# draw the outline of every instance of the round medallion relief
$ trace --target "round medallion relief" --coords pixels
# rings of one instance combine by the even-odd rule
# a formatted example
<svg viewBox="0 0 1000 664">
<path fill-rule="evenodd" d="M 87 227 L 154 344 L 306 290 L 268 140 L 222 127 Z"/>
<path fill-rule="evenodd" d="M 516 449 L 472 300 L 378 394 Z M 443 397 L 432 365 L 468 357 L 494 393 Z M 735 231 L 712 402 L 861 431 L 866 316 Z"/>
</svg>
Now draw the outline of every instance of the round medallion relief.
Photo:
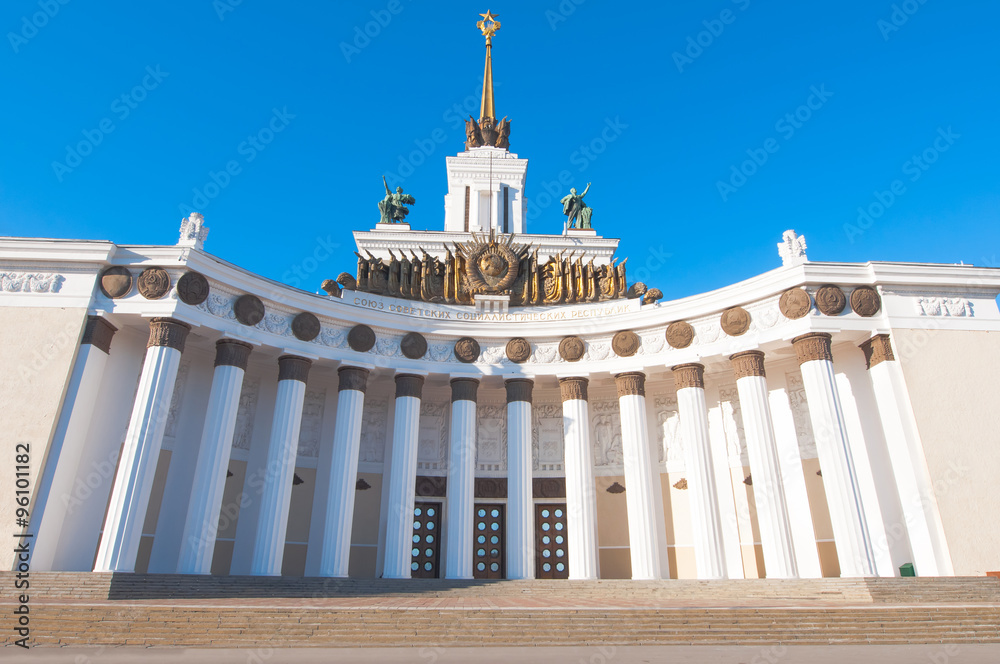
<svg viewBox="0 0 1000 664">
<path fill-rule="evenodd" d="M 734 307 L 723 312 L 720 322 L 724 332 L 730 336 L 739 336 L 747 332 L 750 326 L 751 318 L 750 313 L 741 307 Z"/>
<path fill-rule="evenodd" d="M 579 336 L 570 336 L 564 338 L 560 343 L 558 349 L 560 357 L 564 360 L 570 362 L 579 361 L 583 356 L 585 352 L 585 343 Z"/>
<path fill-rule="evenodd" d="M 812 304 L 811 298 L 807 292 L 800 288 L 793 288 L 784 292 L 779 299 L 779 309 L 786 318 L 793 319 L 798 319 L 803 317 L 808 314 L 811 308 Z"/>
<path fill-rule="evenodd" d="M 621 357 L 631 357 L 637 353 L 641 345 L 641 341 L 637 334 L 629 330 L 621 331 L 615 334 L 612 340 L 612 348 L 616 354 Z"/>
<path fill-rule="evenodd" d="M 693 341 L 695 333 L 693 326 L 685 321 L 677 321 L 668 326 L 665 334 L 668 344 L 675 349 L 681 349 L 689 347 Z"/>
<path fill-rule="evenodd" d="M 831 316 L 839 315 L 845 309 L 847 302 L 846 297 L 842 289 L 835 285 L 823 285 L 816 293 L 815 298 L 817 307 L 821 313 Z"/>
<path fill-rule="evenodd" d="M 457 359 L 464 363 L 471 363 L 476 361 L 480 354 L 480 345 L 476 340 L 470 337 L 463 337 L 456 341 L 454 348 L 454 354 Z"/>
<path fill-rule="evenodd" d="M 349 331 L 347 339 L 349 347 L 356 352 L 368 352 L 374 347 L 376 340 L 376 336 L 373 330 L 367 325 L 360 324 L 355 326 Z"/>
<path fill-rule="evenodd" d="M 877 314 L 881 307 L 881 303 L 879 294 L 874 288 L 867 286 L 860 286 L 851 293 L 850 300 L 851 308 L 858 314 L 863 317 L 871 317 Z"/>
<path fill-rule="evenodd" d="M 421 334 L 414 332 L 410 332 L 403 337 L 400 343 L 401 351 L 405 357 L 416 360 L 421 358 L 426 354 L 428 347 L 426 339 Z"/>
<path fill-rule="evenodd" d="M 256 296 L 249 294 L 244 294 L 234 302 L 233 309 L 236 318 L 242 325 L 252 326 L 257 325 L 264 318 L 265 312 L 265 308 L 263 302 Z"/>
<path fill-rule="evenodd" d="M 159 299 L 166 295 L 170 288 L 170 279 L 168 273 L 161 268 L 155 267 L 145 269 L 141 272 L 137 280 L 138 290 L 143 297 L 147 299 L 154 300 Z"/>
<path fill-rule="evenodd" d="M 318 336 L 321 330 L 321 326 L 320 322 L 316 316 L 309 312 L 301 312 L 293 318 L 291 325 L 292 332 L 297 339 L 304 341 L 311 341 Z"/>
<path fill-rule="evenodd" d="M 206 277 L 199 272 L 189 271 L 184 274 L 178 279 L 176 287 L 178 298 L 186 304 L 194 306 L 201 304 L 207 299 L 210 291 L 209 283 Z"/>
<path fill-rule="evenodd" d="M 110 298 L 115 299 L 121 298 L 127 295 L 131 289 L 132 283 L 132 278 L 131 273 L 124 267 L 117 266 L 109 268 L 103 272 L 100 281 L 100 287 L 104 295 Z"/>
<path fill-rule="evenodd" d="M 522 338 L 515 338 L 508 341 L 506 348 L 506 354 L 509 360 L 515 363 L 523 363 L 529 359 L 531 351 L 531 347 L 529 342 Z"/>
</svg>

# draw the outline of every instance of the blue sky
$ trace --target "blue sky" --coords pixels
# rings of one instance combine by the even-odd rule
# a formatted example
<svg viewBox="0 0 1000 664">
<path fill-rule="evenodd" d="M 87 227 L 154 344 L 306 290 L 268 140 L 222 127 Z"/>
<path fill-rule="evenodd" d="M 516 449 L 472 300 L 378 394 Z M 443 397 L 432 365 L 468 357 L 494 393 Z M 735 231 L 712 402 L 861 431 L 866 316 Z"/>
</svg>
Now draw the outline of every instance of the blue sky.
<svg viewBox="0 0 1000 664">
<path fill-rule="evenodd" d="M 485 47 L 474 22 L 489 7 L 503 24 L 493 44 L 497 113 L 512 118 L 511 150 L 528 159 L 529 232 L 558 233 L 565 219 L 545 195 L 565 169 L 579 187 L 594 182 L 588 197 L 599 233 L 622 239 L 618 255 L 630 257 L 631 274 L 675 298 L 721 287 L 781 265 L 775 247 L 787 227 L 806 235 L 810 259 L 836 261 L 882 260 L 996 265 L 1000 232 L 1000 133 L 997 129 L 1000 3 L 968 0 L 848 1 L 817 3 L 722 0 L 676 3 L 614 3 L 592 0 L 483 4 L 410 0 L 275 3 L 258 0 L 188 0 L 166 3 L 7 0 L 0 9 L 0 79 L 7 101 L 0 110 L 0 235 L 111 240 L 120 244 L 173 244 L 184 209 L 201 208 L 211 229 L 206 250 L 255 272 L 315 292 L 321 280 L 354 269 L 352 230 L 373 228 L 385 174 L 418 199 L 409 218 L 415 229 L 443 228 L 444 157 L 461 151 L 465 133 L 457 117 L 477 112 Z"/>
</svg>

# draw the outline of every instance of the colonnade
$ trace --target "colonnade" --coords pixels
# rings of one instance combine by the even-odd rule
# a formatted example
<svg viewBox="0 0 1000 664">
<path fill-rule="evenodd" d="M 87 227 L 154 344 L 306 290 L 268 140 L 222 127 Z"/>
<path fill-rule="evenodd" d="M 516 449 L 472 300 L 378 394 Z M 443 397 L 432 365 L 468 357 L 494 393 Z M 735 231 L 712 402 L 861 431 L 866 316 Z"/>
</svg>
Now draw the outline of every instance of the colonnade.
<svg viewBox="0 0 1000 664">
<path fill-rule="evenodd" d="M 94 571 L 133 572 L 174 385 L 189 326 L 171 318 L 153 318 L 148 347 L 98 549 Z M 835 377 L 830 334 L 810 333 L 791 340 L 802 374 L 842 576 L 875 576 L 875 555 Z M 814 567 L 815 542 L 798 537 L 788 504 L 805 499 L 800 485 L 788 481 L 772 416 L 763 351 L 749 350 L 730 356 L 742 414 L 765 566 L 768 577 L 796 577 Z M 923 575 L 950 574 L 950 560 L 936 509 L 918 435 L 888 335 L 878 335 L 862 344 L 918 571 Z M 209 574 L 242 384 L 252 346 L 230 338 L 216 343 L 215 368 L 185 523 L 178 572 Z M 615 374 L 620 414 L 632 578 L 658 579 L 669 577 L 660 475 L 647 425 L 644 372 Z M 301 417 L 311 360 L 285 354 L 278 359 L 278 384 L 251 568 L 254 575 L 280 575 Z M 729 577 L 704 382 L 704 365 L 691 363 L 670 367 L 676 387 L 681 434 L 684 438 L 696 565 L 699 578 L 716 579 Z M 597 503 L 586 376 L 567 376 L 559 379 L 562 400 L 569 576 L 574 579 L 598 579 Z M 338 368 L 339 387 L 320 566 L 322 576 L 347 577 L 362 420 L 369 368 L 344 364 Z M 408 372 L 396 374 L 392 457 L 384 477 L 389 486 L 382 577 L 409 579 L 420 409 L 425 375 Z M 445 575 L 457 579 L 473 577 L 475 453 L 478 379 L 457 376 L 451 380 L 452 402 L 448 459 Z M 535 541 L 531 443 L 532 379 L 521 377 L 506 379 L 508 467 L 506 562 L 508 578 L 534 578 Z M 54 468 L 49 470 L 54 482 L 70 483 L 86 437 L 86 425 L 115 331 L 112 325 L 93 315 L 78 356 Z M 49 494 L 39 532 L 36 560 L 51 560 L 65 514 Z"/>
</svg>

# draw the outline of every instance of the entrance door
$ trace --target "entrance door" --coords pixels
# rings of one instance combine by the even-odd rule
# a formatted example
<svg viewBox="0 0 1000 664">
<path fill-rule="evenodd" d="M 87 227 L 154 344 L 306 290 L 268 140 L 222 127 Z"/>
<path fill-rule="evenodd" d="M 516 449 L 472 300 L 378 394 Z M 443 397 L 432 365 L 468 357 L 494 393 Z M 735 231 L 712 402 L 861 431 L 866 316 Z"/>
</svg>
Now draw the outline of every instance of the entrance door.
<svg viewBox="0 0 1000 664">
<path fill-rule="evenodd" d="M 415 502 L 412 542 L 411 578 L 439 578 L 440 560 L 440 503 L 432 502 Z"/>
<path fill-rule="evenodd" d="M 504 504 L 477 504 L 475 513 L 473 561 L 474 565 L 473 574 L 475 579 L 505 579 L 504 542 L 505 525 Z"/>
<path fill-rule="evenodd" d="M 535 521 L 536 527 L 536 579 L 563 579 L 568 578 L 568 565 L 566 531 L 566 504 L 537 504 L 536 509 Z"/>
</svg>

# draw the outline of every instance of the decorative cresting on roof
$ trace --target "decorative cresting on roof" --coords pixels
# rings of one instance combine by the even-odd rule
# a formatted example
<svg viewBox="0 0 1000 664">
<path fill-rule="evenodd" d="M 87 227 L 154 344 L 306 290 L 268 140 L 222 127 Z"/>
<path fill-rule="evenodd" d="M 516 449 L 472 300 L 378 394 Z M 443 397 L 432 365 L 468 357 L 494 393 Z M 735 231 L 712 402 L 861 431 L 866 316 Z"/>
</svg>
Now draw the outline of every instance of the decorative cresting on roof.
<svg viewBox="0 0 1000 664">
<path fill-rule="evenodd" d="M 733 367 L 736 380 L 746 377 L 755 376 L 765 377 L 764 360 L 764 352 L 756 350 L 751 350 L 734 354 L 730 358 Z"/>
<path fill-rule="evenodd" d="M 597 266 L 592 259 L 584 263 L 581 256 L 574 259 L 575 251 L 561 252 L 540 265 L 537 246 L 515 243 L 515 234 L 498 234 L 492 229 L 489 235 L 473 233 L 470 241 L 448 246 L 443 260 L 420 248 L 421 256 L 411 250 L 408 255 L 401 249 L 398 255 L 390 248 L 388 261 L 366 251 L 367 257 L 355 252 L 358 257 L 357 278 L 342 273 L 337 282 L 362 292 L 434 303 L 473 305 L 475 294 L 510 295 L 510 306 L 529 306 L 599 302 L 642 296 L 648 292 L 640 281 L 628 288 L 625 261 Z M 656 301 L 643 299 L 644 305 Z"/>
<path fill-rule="evenodd" d="M 559 379 L 562 401 L 579 400 L 588 401 L 588 391 L 589 379 L 585 377 L 568 377 Z"/>
<path fill-rule="evenodd" d="M 455 378 L 450 381 L 452 392 L 452 402 L 461 401 L 466 401 L 477 402 L 477 397 L 479 380 L 472 378 Z"/>
<path fill-rule="evenodd" d="M 867 369 L 870 369 L 885 361 L 894 361 L 895 359 L 892 349 L 890 336 L 887 334 L 879 334 L 859 345 L 864 354 L 866 362 Z"/>
<path fill-rule="evenodd" d="M 671 368 L 677 390 L 693 387 L 704 388 L 704 366 L 697 363 L 690 363 L 688 364 L 678 365 Z"/>
<path fill-rule="evenodd" d="M 312 361 L 306 358 L 292 355 L 285 355 L 278 358 L 279 370 L 278 380 L 296 380 L 306 384 L 308 377 Z"/>
<path fill-rule="evenodd" d="M 249 344 L 231 339 L 224 338 L 216 342 L 216 354 L 214 366 L 231 366 L 246 370 L 252 346 Z"/>
<path fill-rule="evenodd" d="M 157 346 L 164 346 L 183 352 L 187 335 L 191 329 L 191 325 L 172 318 L 153 318 L 150 322 L 150 333 L 146 348 Z"/>
<path fill-rule="evenodd" d="M 400 374 L 395 376 L 396 389 L 395 394 L 396 398 L 409 397 L 421 398 L 424 377 L 420 375 L 410 374 Z"/>
<path fill-rule="evenodd" d="M 117 328 L 105 319 L 99 316 L 92 315 L 88 317 L 81 342 L 81 345 L 92 345 L 104 352 L 106 354 L 110 354 L 110 348 L 113 336 L 117 332 Z"/>
<path fill-rule="evenodd" d="M 832 335 L 828 333 L 821 333 L 817 332 L 804 335 L 794 338 L 792 342 L 794 348 L 800 365 L 806 362 L 816 360 L 823 360 L 832 361 L 831 341 Z"/>
<path fill-rule="evenodd" d="M 628 372 L 615 375 L 615 379 L 617 388 L 618 397 L 634 395 L 641 396 L 645 396 L 645 390 L 644 386 L 645 380 L 645 374 L 641 372 Z"/>
<path fill-rule="evenodd" d="M 361 367 L 349 366 L 341 366 L 338 370 L 339 383 L 337 391 L 354 390 L 365 394 L 367 386 L 367 381 L 369 374 L 369 370 Z"/>
</svg>

